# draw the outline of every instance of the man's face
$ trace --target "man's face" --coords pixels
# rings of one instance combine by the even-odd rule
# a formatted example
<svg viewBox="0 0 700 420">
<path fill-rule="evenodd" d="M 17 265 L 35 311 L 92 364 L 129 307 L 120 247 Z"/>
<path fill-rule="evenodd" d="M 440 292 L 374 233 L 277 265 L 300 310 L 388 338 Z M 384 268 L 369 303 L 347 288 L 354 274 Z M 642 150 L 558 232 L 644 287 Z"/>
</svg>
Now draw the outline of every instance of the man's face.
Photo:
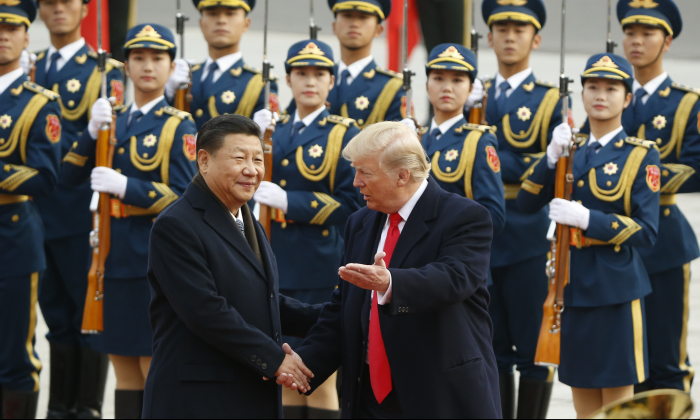
<svg viewBox="0 0 700 420">
<path fill-rule="evenodd" d="M 627 93 L 623 82 L 614 80 L 599 78 L 586 79 L 583 87 L 582 98 L 586 112 L 590 118 L 602 121 L 608 121 L 621 115 L 624 110 L 631 103 L 632 95 Z"/>
<path fill-rule="evenodd" d="M 204 150 L 200 150 L 198 160 L 200 171 L 211 189 L 227 206 L 239 207 L 251 200 L 255 192 L 260 185 L 265 174 L 264 155 L 260 139 L 254 136 L 239 134 L 228 134 L 225 139 L 223 146 L 213 156 Z"/>
<path fill-rule="evenodd" d="M 87 14 L 87 5 L 84 5 L 82 0 L 39 0 L 39 14 L 42 21 L 44 21 L 51 34 L 60 35 L 68 34 L 76 30 L 80 25 L 82 20 Z"/>
<path fill-rule="evenodd" d="M 23 50 L 27 48 L 29 43 L 29 38 L 25 25 L 20 25 L 0 24 L 0 65 L 6 65 L 19 60 L 20 57 Z"/>
<path fill-rule="evenodd" d="M 341 45 L 352 50 L 362 48 L 372 43 L 373 39 L 379 37 L 383 31 L 383 27 L 379 22 L 379 18 L 375 15 L 357 11 L 343 11 L 337 13 L 336 19 L 333 25 L 333 32 L 338 38 Z"/>
<path fill-rule="evenodd" d="M 318 108 L 326 103 L 330 90 L 334 87 L 335 78 L 327 68 L 311 66 L 293 68 L 291 72 L 287 77 L 287 84 L 292 90 L 296 103 L 308 108 Z"/>
<path fill-rule="evenodd" d="M 399 175 L 391 171 L 387 174 L 380 166 L 379 161 L 380 157 L 376 156 L 372 156 L 355 161 L 352 166 L 357 170 L 353 184 L 355 188 L 360 188 L 360 191 L 367 203 L 367 207 L 373 210 L 388 214 L 392 213 L 401 208 L 403 204 L 397 193 L 400 182 Z"/>
<path fill-rule="evenodd" d="M 174 63 L 167 52 L 148 49 L 136 49 L 131 51 L 125 65 L 127 76 L 132 80 L 134 84 L 140 91 L 149 93 L 163 88 L 174 71 Z"/>
<path fill-rule="evenodd" d="M 472 86 L 470 77 L 465 72 L 449 70 L 431 70 L 428 78 L 427 89 L 430 100 L 434 108 L 439 111 L 448 113 L 463 109 L 471 90 Z"/>
<path fill-rule="evenodd" d="M 634 67 L 642 68 L 654 63 L 662 54 L 669 51 L 672 40 L 672 36 L 667 36 L 664 30 L 645 25 L 635 24 L 625 26 L 623 41 L 623 45 L 626 57 Z"/>
<path fill-rule="evenodd" d="M 245 10 L 241 8 L 217 7 L 205 8 L 202 12 L 200 23 L 200 27 L 205 38 L 208 44 L 215 48 L 227 48 L 239 43 L 243 34 L 247 32 L 250 26 L 250 20 L 246 15 Z"/>
<path fill-rule="evenodd" d="M 538 49 L 541 41 L 541 36 L 536 33 L 536 28 L 531 24 L 508 21 L 493 23 L 491 31 L 488 36 L 489 44 L 495 51 L 499 61 L 508 65 L 515 64 L 524 60 L 528 57 L 532 50 Z"/>
</svg>

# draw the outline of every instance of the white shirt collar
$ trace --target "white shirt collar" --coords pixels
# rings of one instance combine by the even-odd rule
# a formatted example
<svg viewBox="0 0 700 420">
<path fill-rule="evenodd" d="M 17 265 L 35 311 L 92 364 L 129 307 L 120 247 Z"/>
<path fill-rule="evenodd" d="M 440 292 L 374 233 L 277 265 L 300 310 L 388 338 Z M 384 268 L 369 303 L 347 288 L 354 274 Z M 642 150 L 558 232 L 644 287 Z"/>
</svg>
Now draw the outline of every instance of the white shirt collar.
<svg viewBox="0 0 700 420">
<path fill-rule="evenodd" d="M 431 124 L 430 133 L 437 127 L 440 131 L 441 135 L 444 135 L 448 131 L 458 122 L 463 118 L 463 115 L 459 115 L 444 122 L 438 126 L 434 117 Z"/>
<path fill-rule="evenodd" d="M 0 94 L 4 93 L 19 77 L 26 77 L 21 67 L 15 70 L 0 77 Z"/>
<path fill-rule="evenodd" d="M 600 143 L 602 147 L 600 148 L 604 147 L 615 137 L 624 129 L 621 125 L 619 128 L 605 135 L 599 140 L 598 140 L 591 134 L 590 133 L 589 142 L 589 146 L 594 143 L 596 142 Z"/>
<path fill-rule="evenodd" d="M 661 84 L 668 78 L 668 72 L 663 72 L 662 74 L 656 77 L 643 86 L 635 79 L 633 83 L 633 94 L 636 95 L 637 91 L 642 88 L 647 92 L 647 96 L 643 97 L 643 103 L 646 104 L 646 101 L 650 95 L 657 91 Z"/>
<path fill-rule="evenodd" d="M 305 127 L 309 127 L 323 111 L 323 110 L 327 108 L 323 104 L 321 107 L 301 120 L 304 123 Z M 295 124 L 300 121 L 298 110 L 296 110 L 294 119 L 293 124 Z"/>
<path fill-rule="evenodd" d="M 242 211 L 240 208 L 238 212 L 235 216 L 232 212 L 231 214 L 234 220 L 234 221 L 238 220 L 242 222 L 244 225 L 244 221 L 242 215 Z"/>
<path fill-rule="evenodd" d="M 350 76 L 347 81 L 350 85 L 370 63 L 375 59 L 371 55 L 347 66 L 342 60 L 338 64 L 338 77 L 337 84 L 339 86 L 342 72 L 346 69 L 350 72 Z"/>
<path fill-rule="evenodd" d="M 532 74 L 532 70 L 533 69 L 529 68 L 516 74 L 507 79 L 507 80 L 510 85 L 509 91 L 512 91 L 516 89 Z M 499 89 L 502 82 L 507 81 L 500 73 L 497 73 L 496 78 L 496 88 Z"/>
<path fill-rule="evenodd" d="M 214 73 L 214 82 L 218 81 L 219 77 L 225 72 L 229 70 L 233 65 L 243 58 L 242 52 L 241 51 L 222 57 L 216 60 L 216 62 L 218 65 L 218 69 Z M 209 67 L 214 61 L 211 57 L 207 57 L 203 69 L 201 80 L 203 81 L 208 75 L 209 71 Z"/>
<path fill-rule="evenodd" d="M 400 209 L 398 213 L 403 218 L 404 223 L 408 221 L 410 216 L 416 205 L 424 193 L 427 188 L 428 184 L 428 180 L 423 180 L 422 184 L 409 201 Z M 390 220 L 388 217 L 386 224 L 390 224 Z"/>
<path fill-rule="evenodd" d="M 79 40 L 65 46 L 58 50 L 51 44 L 47 53 L 47 58 L 46 69 L 50 68 L 51 60 L 51 56 L 56 52 L 60 53 L 61 58 L 57 62 L 57 70 L 60 70 L 65 64 L 69 60 L 82 48 L 86 45 L 85 38 L 80 38 Z"/>
<path fill-rule="evenodd" d="M 165 99 L 165 96 L 161 96 L 156 99 L 148 103 L 140 108 L 138 108 L 135 102 L 132 105 L 130 110 L 130 114 L 138 110 L 140 110 L 143 114 L 145 117 L 157 104 Z"/>
</svg>

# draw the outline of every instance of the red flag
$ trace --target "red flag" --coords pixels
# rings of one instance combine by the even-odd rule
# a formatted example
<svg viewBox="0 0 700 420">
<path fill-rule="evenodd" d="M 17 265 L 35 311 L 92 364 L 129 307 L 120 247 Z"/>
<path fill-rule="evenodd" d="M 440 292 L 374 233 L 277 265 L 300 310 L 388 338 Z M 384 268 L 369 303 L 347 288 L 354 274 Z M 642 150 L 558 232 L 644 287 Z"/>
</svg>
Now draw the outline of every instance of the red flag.
<svg viewBox="0 0 700 420">
<path fill-rule="evenodd" d="M 392 0 L 392 12 L 390 16 L 386 21 L 386 25 L 389 57 L 388 68 L 394 71 L 398 71 L 402 70 L 403 64 L 401 60 L 402 32 L 404 12 L 403 13 L 404 4 L 404 0 Z M 416 4 L 416 0 L 408 0 L 408 56 L 410 57 L 412 52 L 421 40 L 421 33 L 419 16 Z"/>
<path fill-rule="evenodd" d="M 91 1 L 88 5 L 88 16 L 83 20 L 81 30 L 82 35 L 85 39 L 88 45 L 92 50 L 97 51 L 98 47 L 97 38 L 98 40 L 97 9 L 97 1 Z M 110 51 L 109 22 L 109 0 L 97 0 L 102 2 L 102 48 L 108 52 Z"/>
</svg>

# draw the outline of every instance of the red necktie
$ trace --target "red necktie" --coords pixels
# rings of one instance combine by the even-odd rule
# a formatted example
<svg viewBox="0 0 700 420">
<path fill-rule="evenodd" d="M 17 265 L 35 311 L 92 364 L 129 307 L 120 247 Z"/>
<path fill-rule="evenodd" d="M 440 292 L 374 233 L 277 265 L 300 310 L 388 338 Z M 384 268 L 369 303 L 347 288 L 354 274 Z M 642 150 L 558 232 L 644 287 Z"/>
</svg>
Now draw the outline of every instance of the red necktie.
<svg viewBox="0 0 700 420">
<path fill-rule="evenodd" d="M 378 311 L 378 296 L 376 291 L 373 294 L 371 314 L 370 318 L 369 341 L 368 357 L 370 368 L 370 380 L 373 391 L 377 401 L 381 404 L 393 388 L 391 376 L 391 372 L 381 332 Z M 389 266 L 393 253 L 400 235 L 399 225 L 403 220 L 398 213 L 390 215 L 390 225 L 383 250 L 386 254 L 384 260 L 387 267 Z"/>
</svg>

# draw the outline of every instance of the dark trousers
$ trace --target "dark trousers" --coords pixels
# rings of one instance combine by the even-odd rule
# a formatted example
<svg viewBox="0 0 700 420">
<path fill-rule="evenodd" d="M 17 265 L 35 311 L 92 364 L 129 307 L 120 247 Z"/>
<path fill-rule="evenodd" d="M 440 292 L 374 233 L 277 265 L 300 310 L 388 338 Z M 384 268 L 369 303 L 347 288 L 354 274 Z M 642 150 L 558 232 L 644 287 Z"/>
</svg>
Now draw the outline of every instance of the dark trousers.
<svg viewBox="0 0 700 420">
<path fill-rule="evenodd" d="M 395 419 L 404 418 L 399 403 L 395 389 L 391 391 L 382 404 L 379 404 L 372 389 L 369 369 L 369 365 L 365 364 L 362 373 L 360 385 L 360 398 L 358 408 L 358 417 L 361 419 Z"/>
<path fill-rule="evenodd" d="M 52 343 L 72 345 L 86 345 L 87 337 L 81 334 L 81 327 L 87 287 L 88 268 L 90 255 L 89 239 L 87 234 L 54 240 L 46 241 L 44 246 L 47 260 L 47 269 L 43 279 L 39 296 L 39 301 L 42 313 L 49 329 L 47 339 Z"/>
<path fill-rule="evenodd" d="M 649 389 L 677 389 L 689 393 L 695 370 L 690 365 L 687 349 L 687 342 L 689 307 L 690 263 L 668 271 L 650 275 L 653 293 L 645 298 L 648 341 L 649 367 L 650 375 L 643 385 Z"/>
<path fill-rule="evenodd" d="M 27 392 L 35 392 L 39 390 L 39 375 L 42 365 L 34 348 L 35 342 L 35 331 L 37 315 L 37 304 L 39 284 L 42 273 L 34 273 L 22 276 L 0 278 L 0 335 L 2 342 L 0 346 L 0 388 L 16 391 Z"/>
<path fill-rule="evenodd" d="M 533 364 L 543 315 L 543 306 L 548 293 L 548 284 L 545 270 L 547 254 L 507 266 L 491 268 L 493 284 L 490 288 L 491 300 L 489 311 L 494 325 L 494 349 L 500 374 L 512 373 L 515 365 L 523 377 L 540 380 L 550 380 L 553 375 L 553 368 L 539 367 Z"/>
</svg>

